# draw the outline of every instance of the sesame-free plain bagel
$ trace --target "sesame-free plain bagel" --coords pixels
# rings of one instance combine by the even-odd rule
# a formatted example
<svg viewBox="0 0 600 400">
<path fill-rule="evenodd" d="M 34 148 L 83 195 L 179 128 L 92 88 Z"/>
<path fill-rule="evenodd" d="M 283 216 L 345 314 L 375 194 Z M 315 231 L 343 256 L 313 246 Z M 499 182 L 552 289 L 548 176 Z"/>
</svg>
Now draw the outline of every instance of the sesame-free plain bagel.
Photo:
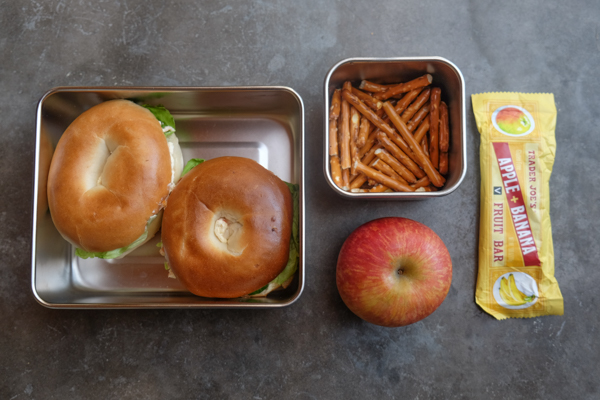
<svg viewBox="0 0 600 400">
<path fill-rule="evenodd" d="M 88 252 L 106 252 L 129 246 L 144 234 L 149 220 L 160 212 L 181 167 L 176 166 L 180 151 L 176 138 L 167 139 L 159 122 L 149 110 L 130 101 L 124 100 L 111 100 L 92 107 L 76 118 L 63 134 L 58 143 L 51 163 L 48 180 L 48 202 L 54 224 L 63 237 L 76 246 Z M 148 238 L 152 237 L 161 225 L 159 220 L 149 228 Z"/>
<path fill-rule="evenodd" d="M 42 125 L 40 129 L 39 146 L 39 162 L 38 177 L 37 212 L 37 218 L 39 221 L 48 210 L 47 189 L 47 179 L 54 149 L 44 126 Z"/>
<path fill-rule="evenodd" d="M 265 286 L 281 272 L 288 262 L 292 224 L 292 197 L 286 184 L 271 172 L 252 160 L 238 157 L 220 157 L 205 162 L 195 167 L 182 178 L 170 195 L 162 223 L 162 238 L 163 248 L 171 270 L 189 291 L 202 297 L 233 298 L 249 294 Z"/>
</svg>

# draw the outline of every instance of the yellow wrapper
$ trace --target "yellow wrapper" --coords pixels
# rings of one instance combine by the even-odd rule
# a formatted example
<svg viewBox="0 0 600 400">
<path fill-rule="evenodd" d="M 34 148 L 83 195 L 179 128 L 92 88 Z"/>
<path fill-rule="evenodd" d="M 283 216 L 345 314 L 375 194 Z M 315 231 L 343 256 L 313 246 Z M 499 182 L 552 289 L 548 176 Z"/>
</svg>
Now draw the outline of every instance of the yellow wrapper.
<svg viewBox="0 0 600 400">
<path fill-rule="evenodd" d="M 481 137 L 480 152 L 481 176 L 481 208 L 479 254 L 479 269 L 475 301 L 487 312 L 498 319 L 532 317 L 544 315 L 563 315 L 563 299 L 554 275 L 554 257 L 549 210 L 549 182 L 556 151 L 555 130 L 557 112 L 553 94 L 497 93 L 472 94 L 473 110 Z"/>
</svg>

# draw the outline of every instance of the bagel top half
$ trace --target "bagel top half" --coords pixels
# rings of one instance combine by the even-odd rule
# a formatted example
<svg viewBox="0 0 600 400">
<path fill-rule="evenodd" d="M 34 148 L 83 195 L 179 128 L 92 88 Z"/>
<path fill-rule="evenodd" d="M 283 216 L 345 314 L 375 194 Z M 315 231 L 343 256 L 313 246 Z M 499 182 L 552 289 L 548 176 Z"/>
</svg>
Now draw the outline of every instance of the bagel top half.
<svg viewBox="0 0 600 400">
<path fill-rule="evenodd" d="M 164 214 L 161 233 L 164 252 L 171 270 L 189 291 L 202 297 L 231 298 L 240 297 L 251 293 L 265 286 L 279 274 L 287 264 L 292 230 L 293 207 L 291 193 L 285 183 L 272 173 L 253 160 L 237 157 L 220 157 L 205 162 L 195 167 L 182 178 L 171 194 Z"/>
<path fill-rule="evenodd" d="M 180 152 L 176 138 L 168 140 L 163 132 L 161 124 L 150 111 L 130 101 L 124 100 L 111 100 L 92 107 L 75 119 L 62 135 L 57 145 L 51 164 L 48 179 L 48 202 L 54 224 L 63 237 L 76 246 L 88 252 L 105 252 L 129 246 L 145 233 L 149 219 L 161 211 L 163 202 L 168 196 L 178 169 L 173 154 L 173 146 L 177 147 L 175 152 Z"/>
</svg>

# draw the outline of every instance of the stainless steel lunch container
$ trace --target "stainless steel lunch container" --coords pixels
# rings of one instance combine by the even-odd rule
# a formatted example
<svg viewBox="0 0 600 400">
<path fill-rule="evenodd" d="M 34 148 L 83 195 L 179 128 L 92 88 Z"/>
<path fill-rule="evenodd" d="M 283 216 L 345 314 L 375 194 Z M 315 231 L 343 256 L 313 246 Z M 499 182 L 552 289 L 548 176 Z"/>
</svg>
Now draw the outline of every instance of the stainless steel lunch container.
<svg viewBox="0 0 600 400">
<path fill-rule="evenodd" d="M 123 88 L 101 87 L 60 87 L 47 92 L 39 102 L 37 113 L 32 255 L 32 289 L 37 302 L 49 308 L 274 308 L 290 305 L 298 299 L 305 285 L 304 246 L 305 219 L 304 206 L 304 108 L 302 99 L 293 89 L 285 87 L 131 87 Z M 246 157 L 255 160 L 285 181 L 300 184 L 300 254 L 299 267 L 293 282 L 288 288 L 272 293 L 265 298 L 211 299 L 191 295 L 177 280 L 168 278 L 156 244 L 160 241 L 160 233 L 152 240 L 122 259 L 109 260 L 97 259 L 82 259 L 75 256 L 73 247 L 63 239 L 54 226 L 49 212 L 37 200 L 41 176 L 45 175 L 40 162 L 40 135 L 47 135 L 54 147 L 66 128 L 82 112 L 101 102 L 118 98 L 125 98 L 153 105 L 163 104 L 174 116 L 184 161 L 194 158 L 208 159 L 228 155 Z"/>
<path fill-rule="evenodd" d="M 407 58 L 351 58 L 340 61 L 330 69 L 325 79 L 324 87 L 324 173 L 326 181 L 334 191 L 344 197 L 352 199 L 407 200 L 423 199 L 443 196 L 455 191 L 466 175 L 467 165 L 465 114 L 465 90 L 463 77 L 459 69 L 451 62 L 441 57 L 421 57 Z M 351 81 L 356 88 L 361 80 L 368 80 L 377 83 L 388 84 L 408 81 L 428 73 L 433 75 L 432 86 L 442 88 L 442 100 L 448 104 L 450 125 L 449 171 L 445 185 L 441 190 L 434 192 L 353 193 L 342 190 L 334 182 L 331 175 L 328 150 L 329 146 L 329 111 L 331 95 L 336 88 L 341 88 L 345 81 Z"/>
</svg>

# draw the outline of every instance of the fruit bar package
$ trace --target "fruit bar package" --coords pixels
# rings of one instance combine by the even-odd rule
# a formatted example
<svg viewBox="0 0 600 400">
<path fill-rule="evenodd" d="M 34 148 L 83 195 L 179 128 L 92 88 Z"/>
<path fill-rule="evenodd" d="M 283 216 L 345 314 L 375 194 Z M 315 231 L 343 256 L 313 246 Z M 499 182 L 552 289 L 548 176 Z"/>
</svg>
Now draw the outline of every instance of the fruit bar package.
<svg viewBox="0 0 600 400">
<path fill-rule="evenodd" d="M 553 94 L 493 93 L 472 95 L 473 108 L 480 136 L 481 198 L 479 265 L 476 294 L 476 302 L 487 312 L 498 319 L 532 317 L 544 315 L 563 315 L 563 299 L 554 275 L 554 257 L 549 208 L 549 181 L 554 160 L 556 145 L 555 137 L 556 111 Z"/>
</svg>

